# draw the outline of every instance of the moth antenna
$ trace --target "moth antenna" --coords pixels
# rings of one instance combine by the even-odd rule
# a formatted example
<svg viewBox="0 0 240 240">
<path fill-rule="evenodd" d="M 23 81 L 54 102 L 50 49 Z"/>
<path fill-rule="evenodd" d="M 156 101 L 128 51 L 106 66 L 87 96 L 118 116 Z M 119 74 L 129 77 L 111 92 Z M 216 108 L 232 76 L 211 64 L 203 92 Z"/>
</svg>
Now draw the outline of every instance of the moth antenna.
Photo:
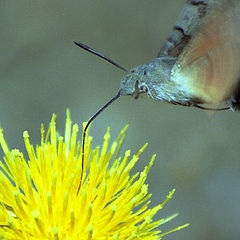
<svg viewBox="0 0 240 240">
<path fill-rule="evenodd" d="M 86 133 L 92 121 L 102 112 L 111 104 L 120 97 L 120 90 L 115 97 L 114 97 L 109 101 L 100 109 L 89 119 L 85 127 L 84 126 L 82 141 L 82 168 L 81 172 L 80 183 L 77 192 L 77 196 L 79 192 L 81 185 L 83 181 L 82 176 L 83 178 L 84 165 L 84 161 L 85 147 Z"/>
<path fill-rule="evenodd" d="M 88 46 L 82 43 L 75 41 L 74 42 L 75 44 L 81 48 L 101 58 L 107 61 L 120 69 L 126 72 L 127 73 L 129 72 L 123 67 L 115 62 L 111 59 L 104 55 L 100 53 Z"/>
<path fill-rule="evenodd" d="M 203 110 L 216 111 L 220 111 L 229 110 L 230 108 L 231 107 L 219 108 L 214 109 L 216 108 L 209 108 L 198 105 L 195 105 L 195 107 L 196 107 Z"/>
</svg>

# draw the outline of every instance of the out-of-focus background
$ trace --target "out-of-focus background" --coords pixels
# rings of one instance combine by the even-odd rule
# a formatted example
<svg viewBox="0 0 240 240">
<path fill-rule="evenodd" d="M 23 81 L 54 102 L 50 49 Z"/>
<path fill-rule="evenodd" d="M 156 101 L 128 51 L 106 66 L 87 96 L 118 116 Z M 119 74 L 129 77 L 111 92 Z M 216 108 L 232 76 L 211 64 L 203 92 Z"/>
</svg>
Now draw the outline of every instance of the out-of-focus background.
<svg viewBox="0 0 240 240">
<path fill-rule="evenodd" d="M 91 0 L 50 0 L 33 1 L 29 0 L 0 0 L 0 123 L 10 147 L 24 150 L 22 132 L 28 129 L 33 145 L 40 141 L 40 123 L 49 124 L 52 113 L 56 113 L 59 132 L 63 134 L 66 108 L 70 108 L 73 122 L 83 123 L 117 92 L 120 80 L 125 73 L 106 62 L 78 48 L 73 43 L 74 39 L 89 45 L 110 57 L 128 69 L 148 61 L 155 57 L 168 35 L 185 1 L 181 0 L 133 0 L 129 1 Z M 136 100 L 130 97 L 122 97 L 101 115 L 93 124 L 90 133 L 94 138 L 94 145 L 101 144 L 106 128 L 110 125 L 112 140 L 116 137 L 122 128 L 129 122 L 124 149 L 131 149 L 134 154 L 146 141 L 150 144 L 142 155 L 135 171 L 140 170 L 148 163 L 153 153 L 158 155 L 148 178 L 150 190 L 153 194 L 152 207 L 162 201 L 171 189 L 176 188 L 176 193 L 157 217 L 165 217 L 178 211 L 179 217 L 162 227 L 164 231 L 184 223 L 190 223 L 191 227 L 165 237 L 165 239 L 225 240 L 240 239 L 240 158 L 240 114 L 229 111 L 210 114 L 197 109 L 175 106 L 165 103 L 155 102 L 147 97 Z"/>
</svg>

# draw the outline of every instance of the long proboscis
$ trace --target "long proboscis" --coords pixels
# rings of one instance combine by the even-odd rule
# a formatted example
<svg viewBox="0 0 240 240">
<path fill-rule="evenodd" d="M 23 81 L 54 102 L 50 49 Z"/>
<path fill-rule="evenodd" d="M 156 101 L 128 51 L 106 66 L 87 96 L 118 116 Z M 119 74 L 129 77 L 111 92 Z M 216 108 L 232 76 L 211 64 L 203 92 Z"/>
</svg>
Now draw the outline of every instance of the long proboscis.
<svg viewBox="0 0 240 240">
<path fill-rule="evenodd" d="M 78 188 L 77 193 L 78 194 L 81 187 L 81 186 L 83 179 L 82 180 L 83 176 L 84 166 L 85 150 L 86 134 L 89 127 L 92 121 L 100 114 L 111 104 L 115 101 L 120 97 L 120 91 L 119 91 L 116 96 L 115 96 L 109 101 L 100 109 L 90 118 L 85 126 L 83 131 L 82 142 L 82 168 L 81 172 L 80 183 Z"/>
</svg>

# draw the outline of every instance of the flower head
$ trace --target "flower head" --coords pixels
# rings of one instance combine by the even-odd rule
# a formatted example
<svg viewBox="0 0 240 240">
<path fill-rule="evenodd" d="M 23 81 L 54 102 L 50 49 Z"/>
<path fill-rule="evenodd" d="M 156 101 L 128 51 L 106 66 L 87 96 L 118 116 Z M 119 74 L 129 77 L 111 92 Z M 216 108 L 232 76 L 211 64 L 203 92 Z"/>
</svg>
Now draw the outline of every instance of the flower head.
<svg viewBox="0 0 240 240">
<path fill-rule="evenodd" d="M 78 125 L 72 125 L 68 111 L 65 132 L 65 137 L 57 136 L 55 124 L 55 115 L 53 115 L 49 128 L 46 135 L 42 124 L 41 131 L 41 144 L 34 149 L 29 140 L 28 132 L 24 131 L 23 136 L 28 156 L 27 161 L 21 152 L 15 149 L 10 151 L 4 139 L 2 129 L 0 133 L 0 143 L 5 155 L 0 165 L 0 239 L 22 239 L 26 240 L 49 239 L 79 239 L 111 240 L 132 239 L 159 239 L 167 233 L 163 233 L 156 227 L 170 220 L 176 215 L 154 222 L 153 217 L 172 196 L 174 191 L 170 192 L 165 201 L 152 209 L 148 208 L 151 196 L 148 192 L 148 186 L 145 182 L 148 172 L 153 163 L 155 155 L 151 160 L 149 165 L 140 173 L 130 176 L 130 172 L 146 145 L 141 148 L 138 153 L 130 159 L 130 151 L 126 151 L 124 156 L 120 159 L 119 154 L 125 135 L 126 127 L 109 149 L 109 128 L 105 136 L 102 148 L 91 149 L 92 137 L 87 137 L 85 153 L 85 160 L 82 168 L 80 143 L 77 139 Z M 187 226 L 185 225 L 169 231 L 175 231 Z"/>
</svg>

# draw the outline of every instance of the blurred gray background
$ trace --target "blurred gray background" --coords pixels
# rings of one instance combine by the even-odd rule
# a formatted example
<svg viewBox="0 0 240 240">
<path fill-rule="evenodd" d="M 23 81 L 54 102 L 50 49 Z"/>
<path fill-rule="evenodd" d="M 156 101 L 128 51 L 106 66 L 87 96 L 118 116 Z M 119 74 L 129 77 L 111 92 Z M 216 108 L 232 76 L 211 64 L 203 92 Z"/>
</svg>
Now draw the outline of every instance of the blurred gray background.
<svg viewBox="0 0 240 240">
<path fill-rule="evenodd" d="M 40 142 L 40 123 L 48 124 L 53 113 L 57 113 L 57 128 L 63 135 L 66 108 L 70 108 L 73 122 L 83 123 L 117 92 L 123 72 L 102 60 L 78 48 L 73 43 L 74 39 L 89 45 L 110 57 L 128 69 L 148 61 L 155 57 L 169 33 L 185 1 L 181 0 L 133 0 L 129 1 L 91 0 L 49 0 L 34 1 L 26 0 L 0 0 L 0 73 L 1 77 L 0 88 L 0 123 L 10 147 L 24 150 L 22 132 L 28 129 L 33 145 Z M 191 226 L 179 232 L 165 237 L 165 239 L 225 240 L 240 239 L 240 165 L 239 161 L 240 147 L 240 115 L 230 111 L 208 114 L 204 111 L 155 102 L 147 97 L 136 100 L 130 97 L 122 97 L 101 115 L 93 124 L 90 133 L 94 138 L 94 146 L 101 144 L 106 128 L 110 125 L 112 140 L 116 138 L 121 129 L 128 123 L 130 124 L 124 146 L 125 150 L 130 148 L 134 154 L 146 142 L 150 143 L 134 170 L 141 170 L 148 163 L 153 153 L 158 155 L 147 180 L 153 193 L 152 207 L 162 201 L 171 189 L 176 188 L 174 198 L 169 201 L 158 217 L 163 217 L 178 212 L 180 216 L 163 226 L 164 231 L 188 222 Z"/>
</svg>

